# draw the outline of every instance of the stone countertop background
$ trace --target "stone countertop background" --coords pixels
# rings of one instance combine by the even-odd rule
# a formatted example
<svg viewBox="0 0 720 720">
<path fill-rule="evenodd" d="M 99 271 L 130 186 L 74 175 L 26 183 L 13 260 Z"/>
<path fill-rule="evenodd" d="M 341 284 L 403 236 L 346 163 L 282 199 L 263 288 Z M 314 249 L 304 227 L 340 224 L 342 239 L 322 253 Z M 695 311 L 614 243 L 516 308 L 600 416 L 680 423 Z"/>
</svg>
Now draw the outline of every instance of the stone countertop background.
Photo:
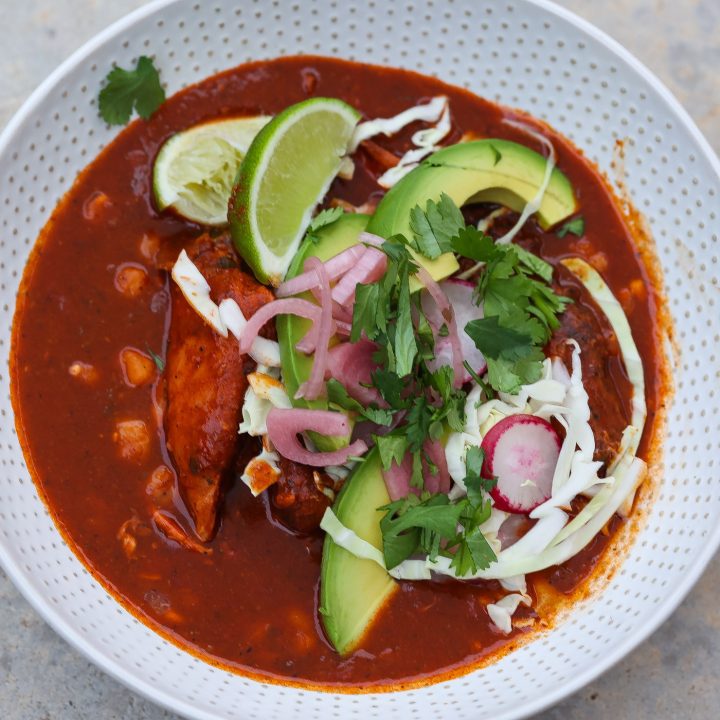
<svg viewBox="0 0 720 720">
<path fill-rule="evenodd" d="M 718 556 L 677 612 L 647 641 L 608 673 L 559 705 L 537 716 L 535 720 L 598 720 L 608 718 L 708 720 L 717 716 L 720 705 L 720 604 L 715 593 L 720 586 L 720 560 Z M 0 570 L 0 717 L 4 720 L 180 720 L 175 716 L 133 694 L 89 663 L 52 631 L 30 607 Z M 560 4 L 589 20 L 618 40 L 660 77 L 690 113 L 717 152 L 720 147 L 720 0 L 560 0 Z M 4 18 L 0 29 L 0 129 L 32 91 L 57 65 L 97 32 L 126 13 L 144 4 L 143 0 L 0 0 Z"/>
</svg>

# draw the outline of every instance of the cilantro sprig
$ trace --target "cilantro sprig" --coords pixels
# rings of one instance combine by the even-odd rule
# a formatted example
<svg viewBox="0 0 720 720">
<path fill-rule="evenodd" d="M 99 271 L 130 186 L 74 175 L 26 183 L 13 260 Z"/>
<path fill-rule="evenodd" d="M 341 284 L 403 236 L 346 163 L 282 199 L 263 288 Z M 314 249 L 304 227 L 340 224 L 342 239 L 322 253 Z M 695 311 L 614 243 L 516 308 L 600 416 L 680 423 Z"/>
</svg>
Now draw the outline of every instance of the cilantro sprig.
<svg viewBox="0 0 720 720">
<path fill-rule="evenodd" d="M 454 502 L 445 494 L 430 494 L 425 490 L 424 477 L 439 472 L 428 449 L 448 432 L 463 430 L 466 392 L 456 386 L 453 369 L 448 365 L 434 369 L 436 337 L 448 336 L 448 326 L 435 327 L 426 315 L 418 293 L 410 293 L 410 278 L 418 272 L 417 255 L 433 259 L 451 251 L 480 264 L 474 301 L 483 307 L 483 317 L 469 322 L 463 329 L 487 359 L 488 371 L 483 379 L 465 362 L 465 367 L 488 399 L 496 391 L 516 393 L 522 385 L 539 379 L 544 358 L 543 347 L 559 324 L 558 316 L 570 301 L 551 290 L 553 267 L 521 246 L 496 244 L 493 238 L 464 223 L 462 212 L 446 194 L 410 212 L 410 238 L 396 234 L 381 245 L 387 257 L 387 271 L 377 282 L 357 285 L 350 337 L 352 343 L 364 337 L 378 345 L 374 359 L 379 367 L 372 373 L 370 385 L 377 390 L 383 402 L 365 407 L 348 397 L 341 384 L 329 381 L 330 401 L 390 429 L 373 436 L 384 470 L 410 462 L 410 484 L 417 492 L 379 509 L 385 512 L 381 525 L 386 565 L 391 568 L 420 551 L 431 558 L 447 556 L 459 577 L 487 567 L 496 557 L 479 528 L 490 515 L 489 493 L 495 482 L 482 477 L 483 451 L 472 447 L 466 452 L 466 496 Z"/>
<path fill-rule="evenodd" d="M 434 561 L 439 556 L 450 558 L 452 567 L 460 577 L 486 568 L 496 559 L 496 555 L 480 530 L 481 525 L 490 517 L 491 506 L 486 493 L 493 487 L 496 481 L 483 479 L 480 474 L 483 458 L 480 448 L 473 448 L 468 451 L 466 485 L 469 491 L 466 497 L 454 502 L 447 495 L 423 493 L 420 497 L 413 494 L 378 509 L 386 512 L 380 523 L 383 539 L 383 552 L 386 565 L 390 570 L 416 553 L 422 553 Z"/>
<path fill-rule="evenodd" d="M 350 340 L 356 343 L 364 333 L 368 339 L 378 343 L 381 347 L 382 365 L 402 378 L 413 372 L 418 351 L 416 334 L 412 319 L 411 306 L 419 307 L 417 297 L 410 297 L 409 277 L 417 272 L 417 265 L 413 262 L 405 244 L 397 238 L 391 238 L 381 246 L 388 258 L 387 270 L 383 277 L 375 283 L 357 285 Z"/>
<path fill-rule="evenodd" d="M 437 203 L 429 200 L 424 211 L 418 205 L 410 211 L 410 227 L 413 234 L 411 243 L 415 250 L 430 259 L 434 259 L 443 253 L 453 250 L 452 240 L 465 225 L 461 211 L 449 196 L 443 193 Z"/>
<path fill-rule="evenodd" d="M 556 235 L 561 238 L 566 236 L 568 233 L 573 234 L 579 237 L 583 236 L 585 232 L 585 219 L 581 216 L 577 216 L 565 222 L 556 232 Z"/>
<path fill-rule="evenodd" d="M 306 233 L 306 237 L 314 243 L 318 243 L 320 239 L 318 235 L 318 231 L 337 221 L 344 213 L 343 207 L 326 208 L 321 211 L 311 220 Z"/>
<path fill-rule="evenodd" d="M 521 385 L 535 382 L 540 378 L 544 359 L 543 347 L 559 324 L 558 317 L 571 300 L 555 293 L 550 286 L 553 273 L 552 266 L 520 246 L 496 244 L 489 236 L 468 225 L 451 242 L 456 253 L 485 265 L 479 271 L 476 293 L 478 304 L 482 303 L 484 317 L 467 324 L 464 329 L 485 357 L 488 364 L 488 383 L 494 390 L 513 394 L 518 392 Z"/>
<path fill-rule="evenodd" d="M 110 125 L 123 125 L 128 122 L 134 109 L 142 119 L 148 119 L 165 100 L 165 92 L 160 82 L 159 74 L 151 59 L 141 55 L 134 70 L 127 70 L 115 66 L 106 77 L 106 83 L 99 94 L 99 111 L 102 118 Z"/>
</svg>

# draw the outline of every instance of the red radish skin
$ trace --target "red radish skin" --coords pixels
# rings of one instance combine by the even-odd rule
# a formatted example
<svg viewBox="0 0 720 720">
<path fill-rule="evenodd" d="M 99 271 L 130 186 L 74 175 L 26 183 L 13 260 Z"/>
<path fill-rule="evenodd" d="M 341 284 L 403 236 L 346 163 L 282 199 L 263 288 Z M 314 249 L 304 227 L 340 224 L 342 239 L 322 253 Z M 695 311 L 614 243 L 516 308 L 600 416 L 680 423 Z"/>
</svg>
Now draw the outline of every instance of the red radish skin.
<svg viewBox="0 0 720 720">
<path fill-rule="evenodd" d="M 527 514 L 550 498 L 553 477 L 561 446 L 561 438 L 551 424 L 545 420 L 531 415 L 517 414 L 505 418 L 496 424 L 484 437 L 481 446 L 486 454 L 481 471 L 483 477 L 489 479 L 496 477 L 498 482 L 491 492 L 496 508 L 512 513 Z"/>
<path fill-rule="evenodd" d="M 433 288 L 434 294 L 429 291 L 422 296 L 422 307 L 430 324 L 436 330 L 446 321 L 443 312 L 445 301 L 452 309 L 453 327 L 447 326 L 451 333 L 447 338 L 436 337 L 436 357 L 429 366 L 432 372 L 442 365 L 453 364 L 454 356 L 458 355 L 461 361 L 466 360 L 470 366 L 478 375 L 482 375 L 488 367 L 485 359 L 465 331 L 466 323 L 483 317 L 483 309 L 474 304 L 473 297 L 475 284 L 469 281 L 452 278 L 439 284 L 437 288 Z M 456 370 L 462 383 L 469 382 L 472 378 L 461 363 Z"/>
<path fill-rule="evenodd" d="M 487 364 L 484 357 L 470 337 L 465 331 L 465 327 L 470 321 L 484 317 L 483 308 L 476 305 L 473 300 L 475 284 L 469 281 L 452 278 L 440 284 L 453 307 L 456 319 L 461 349 L 464 359 L 478 375 L 482 375 L 487 369 Z M 466 383 L 472 378 L 463 368 L 463 379 Z"/>
</svg>

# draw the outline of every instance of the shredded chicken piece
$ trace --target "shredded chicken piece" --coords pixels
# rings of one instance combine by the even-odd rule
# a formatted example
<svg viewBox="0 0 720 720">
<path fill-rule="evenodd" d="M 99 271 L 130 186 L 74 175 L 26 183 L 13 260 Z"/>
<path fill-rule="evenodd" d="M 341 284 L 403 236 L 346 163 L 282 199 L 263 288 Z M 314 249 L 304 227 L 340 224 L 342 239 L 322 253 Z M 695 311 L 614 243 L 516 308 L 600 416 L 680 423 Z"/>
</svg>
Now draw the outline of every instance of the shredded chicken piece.
<svg viewBox="0 0 720 720">
<path fill-rule="evenodd" d="M 366 140 L 360 143 L 360 147 L 364 149 L 383 169 L 388 169 L 395 166 L 399 163 L 400 158 L 371 140 Z"/>
<path fill-rule="evenodd" d="M 237 448 L 237 429 L 240 421 L 243 400 L 248 384 L 246 376 L 250 367 L 245 367 L 236 338 L 219 336 L 193 309 L 174 283 L 171 287 L 172 310 L 165 375 L 167 395 L 167 408 L 164 415 L 167 443 L 178 477 L 179 490 L 193 519 L 197 536 L 203 541 L 210 541 L 215 531 L 223 481 L 232 467 Z M 210 286 L 212 299 L 217 303 L 226 298 L 236 300 L 246 318 L 251 317 L 259 307 L 273 299 L 272 293 L 239 268 L 238 260 L 227 238 L 211 238 L 206 235 L 197 239 L 186 251 Z"/>
<path fill-rule="evenodd" d="M 137 515 L 133 513 L 133 516 L 124 522 L 119 529 L 116 535 L 126 556 L 131 560 L 135 558 L 137 547 L 137 536 L 146 536 L 149 532 L 149 528 L 141 522 Z"/>
<path fill-rule="evenodd" d="M 186 549 L 203 554 L 212 554 L 212 549 L 205 546 L 187 535 L 183 529 L 175 519 L 159 511 L 154 511 L 152 518 L 159 531 L 168 539 L 177 543 Z"/>
<path fill-rule="evenodd" d="M 341 198 L 334 198 L 329 202 L 330 207 L 340 207 L 346 212 L 350 213 L 371 214 L 375 211 L 379 200 L 372 197 L 370 199 L 361 205 L 357 206 Z"/>
</svg>

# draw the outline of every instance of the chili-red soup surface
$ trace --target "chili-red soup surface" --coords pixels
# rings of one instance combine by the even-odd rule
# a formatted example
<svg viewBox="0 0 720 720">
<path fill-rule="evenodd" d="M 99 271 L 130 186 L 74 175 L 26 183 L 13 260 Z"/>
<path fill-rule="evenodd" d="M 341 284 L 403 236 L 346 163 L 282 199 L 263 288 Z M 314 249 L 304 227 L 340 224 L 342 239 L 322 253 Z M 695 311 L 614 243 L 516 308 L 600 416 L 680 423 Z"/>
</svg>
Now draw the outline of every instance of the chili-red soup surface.
<svg viewBox="0 0 720 720">
<path fill-rule="evenodd" d="M 13 397 L 19 433 L 33 477 L 62 534 L 94 575 L 134 614 L 181 646 L 238 672 L 307 685 L 356 686 L 396 685 L 475 666 L 548 619 L 551 608 L 583 587 L 622 521 L 618 518 L 583 551 L 565 565 L 529 577 L 529 589 L 539 602 L 516 612 L 516 628 L 506 637 L 490 622 L 485 605 L 498 597 L 499 585 L 493 582 L 403 582 L 356 653 L 341 658 L 325 639 L 316 613 L 322 534 L 294 535 L 273 520 L 265 497 L 254 498 L 239 480 L 226 489 L 219 532 L 210 544 L 211 554 L 194 553 L 167 539 L 152 522 L 153 500 L 147 489 L 154 469 L 172 464 L 165 447 L 157 382 L 132 386 L 120 359 L 124 348 L 163 355 L 170 311 L 167 273 L 158 264 L 201 233 L 201 228 L 153 208 L 151 185 L 152 163 L 161 144 L 172 134 L 211 118 L 273 113 L 310 96 L 340 97 L 368 117 L 387 117 L 438 94 L 448 95 L 454 128 L 448 142 L 457 142 L 464 133 L 511 139 L 542 150 L 527 134 L 502 122 L 511 112 L 465 91 L 414 73 L 323 58 L 299 57 L 245 65 L 210 78 L 171 97 L 150 120 L 133 122 L 90 164 L 54 211 L 28 263 L 18 300 L 13 339 Z M 626 310 L 644 364 L 649 415 L 640 455 L 647 454 L 662 390 L 656 339 L 656 297 L 627 222 L 599 173 L 566 140 L 542 126 L 556 147 L 559 168 L 571 179 L 585 222 L 585 236 L 546 234 L 531 219 L 518 241 L 555 265 L 563 256 L 582 256 L 600 271 Z M 596 436 L 610 448 L 629 421 L 631 389 L 608 322 L 575 278 L 560 267 L 556 286 L 575 299 L 555 340 L 573 336 L 580 341 Z M 358 206 L 383 194 L 375 179 L 383 172 L 375 157 L 361 149 L 352 181 L 337 179 L 328 194 Z M 123 457 L 118 452 L 117 423 L 142 421 L 151 429 L 150 446 L 141 458 Z M 414 125 L 392 138 L 380 138 L 378 144 L 399 156 L 408 148 Z M 173 515 L 191 533 L 192 526 L 176 490 L 172 491 Z"/>
</svg>

